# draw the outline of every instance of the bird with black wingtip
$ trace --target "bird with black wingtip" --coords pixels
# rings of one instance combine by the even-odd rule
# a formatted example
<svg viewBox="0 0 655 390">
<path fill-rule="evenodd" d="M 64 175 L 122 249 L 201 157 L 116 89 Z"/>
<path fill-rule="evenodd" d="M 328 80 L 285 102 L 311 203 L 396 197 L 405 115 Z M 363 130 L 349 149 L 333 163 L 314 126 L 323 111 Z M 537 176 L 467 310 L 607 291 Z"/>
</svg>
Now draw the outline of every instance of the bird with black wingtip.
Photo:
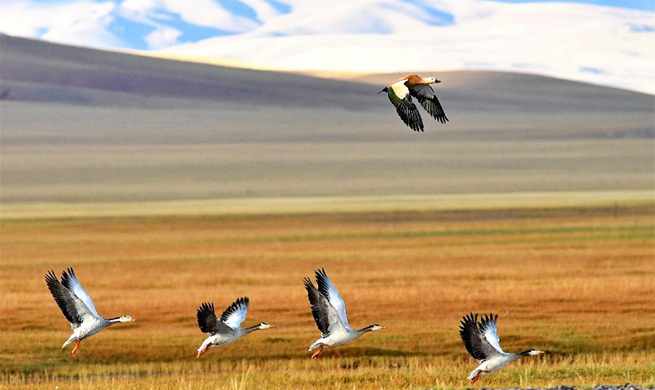
<svg viewBox="0 0 655 390">
<path fill-rule="evenodd" d="M 442 82 L 434 77 L 423 77 L 413 74 L 403 77 L 390 84 L 378 93 L 386 92 L 390 101 L 396 109 L 397 113 L 403 122 L 414 131 L 424 131 L 424 125 L 420 113 L 413 101 L 412 97 L 416 98 L 421 105 L 428 113 L 432 117 L 444 125 L 448 120 L 443 108 L 430 84 Z"/>
<path fill-rule="evenodd" d="M 202 343 L 197 352 L 197 357 L 201 356 L 211 348 L 231 343 L 255 331 L 269 329 L 275 327 L 266 322 L 262 322 L 246 329 L 239 326 L 245 320 L 249 304 L 249 297 L 240 297 L 229 306 L 225 310 L 219 319 L 216 315 L 213 302 L 206 302 L 201 304 L 197 311 L 197 322 L 199 327 L 202 332 L 210 334 Z"/>
<path fill-rule="evenodd" d="M 383 325 L 377 324 L 373 324 L 358 330 L 351 329 L 347 317 L 345 303 L 334 285 L 328 277 L 324 269 L 316 269 L 315 275 L 318 288 L 313 285 L 312 281 L 308 278 L 303 279 L 307 291 L 313 317 L 322 337 L 315 341 L 308 349 L 310 351 L 316 350 L 310 359 L 315 359 L 323 353 L 324 349 L 344 344 L 353 340 L 368 332 L 384 329 Z"/>
<path fill-rule="evenodd" d="M 471 372 L 467 378 L 472 386 L 482 376 L 503 368 L 510 363 L 523 357 L 539 355 L 545 353 L 537 349 L 533 349 L 527 350 L 518 354 L 508 353 L 501 348 L 496 326 L 498 315 L 490 314 L 482 316 L 478 323 L 478 314 L 470 314 L 465 316 L 462 320 L 460 326 L 460 335 L 466 348 L 470 355 L 481 364 Z"/>
<path fill-rule="evenodd" d="M 125 315 L 118 317 L 106 319 L 99 315 L 89 295 L 79 282 L 73 269 L 69 267 L 67 270 L 63 271 L 61 281 L 59 281 L 53 270 L 49 271 L 45 276 L 46 283 L 55 301 L 70 324 L 73 333 L 63 345 L 62 349 L 74 341 L 74 347 L 72 351 L 72 356 L 76 357 L 80 349 L 80 342 L 107 327 L 116 323 L 134 322 L 130 316 Z"/>
</svg>

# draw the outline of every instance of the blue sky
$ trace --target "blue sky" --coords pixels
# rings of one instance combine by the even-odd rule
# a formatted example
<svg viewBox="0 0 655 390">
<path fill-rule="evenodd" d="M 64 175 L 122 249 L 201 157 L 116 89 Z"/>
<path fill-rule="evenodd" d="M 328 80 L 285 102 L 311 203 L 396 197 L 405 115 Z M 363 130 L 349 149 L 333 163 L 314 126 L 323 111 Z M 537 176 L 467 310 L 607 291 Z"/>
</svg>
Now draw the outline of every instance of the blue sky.
<svg viewBox="0 0 655 390">
<path fill-rule="evenodd" d="M 551 2 L 575 3 L 592 4 L 606 6 L 627 8 L 631 9 L 651 11 L 655 11 L 655 0 L 488 0 L 491 1 L 497 1 L 507 3 L 528 3 Z M 241 2 L 230 0 L 215 0 L 227 8 L 244 8 Z M 77 0 L 32 0 L 31 3 L 50 3 L 48 4 L 72 2 Z M 283 1 L 274 1 L 273 3 L 282 8 L 286 8 Z M 103 2 L 108 0 L 92 0 L 96 2 Z M 123 0 L 114 0 L 112 1 L 120 3 Z M 234 5 L 236 7 L 229 7 L 230 4 Z M 409 3 L 414 1 L 408 0 Z"/>
<path fill-rule="evenodd" d="M 619 7 L 640 10 L 651 11 L 655 11 L 655 0 L 493 0 L 496 1 L 510 3 L 528 3 L 551 2 L 580 3 L 615 7 Z"/>
</svg>

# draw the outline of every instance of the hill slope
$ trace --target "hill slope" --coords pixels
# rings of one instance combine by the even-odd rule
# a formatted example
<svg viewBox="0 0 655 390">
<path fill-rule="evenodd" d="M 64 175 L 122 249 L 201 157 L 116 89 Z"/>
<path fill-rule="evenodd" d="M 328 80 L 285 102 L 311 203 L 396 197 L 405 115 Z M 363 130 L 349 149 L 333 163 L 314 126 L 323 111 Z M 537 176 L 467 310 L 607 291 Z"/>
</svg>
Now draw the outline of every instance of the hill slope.
<svg viewBox="0 0 655 390">
<path fill-rule="evenodd" d="M 3 202 L 48 201 L 112 201 L 285 196 L 370 195 L 547 191 L 640 190 L 653 188 L 653 96 L 530 75 L 489 72 L 449 72 L 436 75 L 444 82 L 435 87 L 451 121 L 445 126 L 426 118 L 426 133 L 414 133 L 403 125 L 385 96 L 375 93 L 398 74 L 374 75 L 349 82 L 280 73 L 218 67 L 91 50 L 1 36 L 2 65 L 0 69 L 2 153 L 0 197 Z"/>
<path fill-rule="evenodd" d="M 193 104 L 221 102 L 252 105 L 336 107 L 354 109 L 376 108 L 380 106 L 372 93 L 380 89 L 361 84 L 361 82 L 374 82 L 381 87 L 404 74 L 368 76 L 358 79 L 359 83 L 330 80 L 287 73 L 250 70 L 152 58 L 49 43 L 0 35 L 0 48 L 3 59 L 1 71 L 2 93 L 5 99 L 62 102 L 81 104 L 131 106 L 136 103 L 145 107 L 178 105 L 180 100 L 193 100 Z M 439 77 L 445 82 L 437 88 L 449 97 L 452 106 L 471 104 L 470 110 L 487 109 L 507 109 L 508 105 L 537 112 L 593 110 L 617 110 L 643 111 L 652 109 L 653 99 L 650 95 L 539 76 L 513 73 L 481 71 L 442 72 Z"/>
<path fill-rule="evenodd" d="M 1 71 L 2 89 L 5 99 L 41 101 L 93 105 L 157 107 L 169 107 L 181 104 L 190 105 L 214 104 L 219 102 L 251 105 L 361 107 L 367 104 L 365 96 L 372 92 L 367 87 L 347 82 L 337 82 L 286 73 L 247 70 L 160 59 L 49 43 L 0 35 L 0 46 L 3 58 Z M 190 100 L 185 103 L 179 100 Z"/>
</svg>

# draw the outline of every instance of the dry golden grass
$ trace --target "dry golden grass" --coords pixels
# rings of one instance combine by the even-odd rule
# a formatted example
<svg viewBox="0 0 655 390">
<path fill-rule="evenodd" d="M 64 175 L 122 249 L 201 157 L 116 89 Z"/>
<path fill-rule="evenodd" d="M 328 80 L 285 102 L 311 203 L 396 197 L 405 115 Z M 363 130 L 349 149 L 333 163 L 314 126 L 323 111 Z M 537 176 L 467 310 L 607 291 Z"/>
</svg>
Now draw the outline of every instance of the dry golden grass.
<svg viewBox="0 0 655 390">
<path fill-rule="evenodd" d="M 147 389 L 174 388 L 213 389 L 376 389 L 465 387 L 467 373 L 476 366 L 459 341 L 458 324 L 465 312 L 499 312 L 499 330 L 504 348 L 510 352 L 536 347 L 550 352 L 543 358 L 527 359 L 481 380 L 483 386 L 552 386 L 563 384 L 590 386 L 598 382 L 655 384 L 655 302 L 653 298 L 655 231 L 655 214 L 652 207 L 611 208 L 345 213 L 253 216 L 80 218 L 5 221 L 1 225 L 0 345 L 1 385 L 14 388 Z M 324 266 L 347 302 L 351 324 L 356 328 L 377 321 L 389 328 L 327 352 L 317 362 L 310 361 L 306 348 L 319 336 L 309 311 L 301 279 Z M 118 324 L 83 342 L 78 359 L 70 359 L 70 348 L 62 352 L 59 348 L 69 334 L 68 326 L 45 286 L 42 275 L 51 268 L 58 272 L 72 265 L 103 316 L 129 314 L 138 320 L 133 324 Z M 195 351 L 204 337 L 195 324 L 195 310 L 202 301 L 212 301 L 221 309 L 243 294 L 251 298 L 251 307 L 245 326 L 264 320 L 278 326 L 195 358 Z"/>
</svg>

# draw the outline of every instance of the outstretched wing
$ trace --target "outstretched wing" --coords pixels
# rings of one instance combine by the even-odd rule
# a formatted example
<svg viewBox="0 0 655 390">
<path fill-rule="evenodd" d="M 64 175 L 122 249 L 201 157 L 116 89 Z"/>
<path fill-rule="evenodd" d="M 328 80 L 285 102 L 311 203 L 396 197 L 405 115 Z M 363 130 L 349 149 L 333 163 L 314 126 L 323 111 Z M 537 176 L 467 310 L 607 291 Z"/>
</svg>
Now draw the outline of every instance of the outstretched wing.
<svg viewBox="0 0 655 390">
<path fill-rule="evenodd" d="M 479 315 L 471 313 L 465 316 L 461 322 L 460 327 L 460 336 L 462 339 L 467 350 L 471 356 L 480 362 L 487 360 L 493 357 L 501 355 L 500 351 L 496 350 L 494 346 L 490 343 L 485 334 L 488 330 L 488 328 L 482 329 L 483 323 L 486 324 L 483 326 L 489 326 L 489 321 L 485 322 L 486 316 L 481 320 L 484 322 L 479 324 L 477 321 Z M 492 321 L 495 321 L 492 314 Z M 495 330 L 495 324 L 493 328 Z"/>
<path fill-rule="evenodd" d="M 350 329 L 349 323 L 347 318 L 345 302 L 338 292 L 336 288 L 328 277 L 324 269 L 314 271 L 317 282 L 318 290 L 329 302 L 336 311 L 344 327 Z"/>
<path fill-rule="evenodd" d="M 435 119 L 444 125 L 448 120 L 442 106 L 430 85 L 426 84 L 418 84 L 409 89 L 411 96 L 415 97 L 427 112 Z"/>
<path fill-rule="evenodd" d="M 326 297 L 319 292 L 308 277 L 303 280 L 307 291 L 312 313 L 317 326 L 323 337 L 328 337 L 330 333 L 339 330 L 346 330 L 335 308 L 330 303 Z"/>
<path fill-rule="evenodd" d="M 57 278 L 56 274 L 51 269 L 45 276 L 46 283 L 55 301 L 66 318 L 71 324 L 81 324 L 87 316 L 93 316 L 93 315 L 83 301 L 77 297 L 74 293 L 61 283 Z"/>
<path fill-rule="evenodd" d="M 402 80 L 390 85 L 387 89 L 387 93 L 390 101 L 395 107 L 398 114 L 403 122 L 414 131 L 423 131 L 424 128 L 421 116 L 417 108 L 411 99 L 410 90 L 406 87 L 405 82 L 407 80 Z"/>
<path fill-rule="evenodd" d="M 480 332 L 478 326 L 477 319 L 478 315 L 470 313 L 463 318 L 460 325 L 460 336 L 464 344 L 466 349 L 471 356 L 480 362 L 484 361 L 486 359 L 486 355 L 480 346 Z"/>
<path fill-rule="evenodd" d="M 490 313 L 481 318 L 480 327 L 479 325 L 480 331 L 484 336 L 487 341 L 497 352 L 501 354 L 506 354 L 501 347 L 496 325 L 498 315 L 495 315 Z"/>
<path fill-rule="evenodd" d="M 227 326 L 221 321 L 216 317 L 214 306 L 212 302 L 206 302 L 201 304 L 197 311 L 197 319 L 198 325 L 200 329 L 203 333 L 208 333 L 213 334 L 218 332 L 222 329 L 227 330 Z"/>
<path fill-rule="evenodd" d="M 249 304 L 249 297 L 241 297 L 234 302 L 225 310 L 221 316 L 221 320 L 228 326 L 233 329 L 238 328 L 243 321 L 244 321 L 246 317 Z"/>
<path fill-rule="evenodd" d="M 90 312 L 95 316 L 99 318 L 100 317 L 89 295 L 81 285 L 78 280 L 72 267 L 69 267 L 67 270 L 62 272 L 62 284 L 74 294 L 81 300 L 82 300 Z"/>
</svg>

